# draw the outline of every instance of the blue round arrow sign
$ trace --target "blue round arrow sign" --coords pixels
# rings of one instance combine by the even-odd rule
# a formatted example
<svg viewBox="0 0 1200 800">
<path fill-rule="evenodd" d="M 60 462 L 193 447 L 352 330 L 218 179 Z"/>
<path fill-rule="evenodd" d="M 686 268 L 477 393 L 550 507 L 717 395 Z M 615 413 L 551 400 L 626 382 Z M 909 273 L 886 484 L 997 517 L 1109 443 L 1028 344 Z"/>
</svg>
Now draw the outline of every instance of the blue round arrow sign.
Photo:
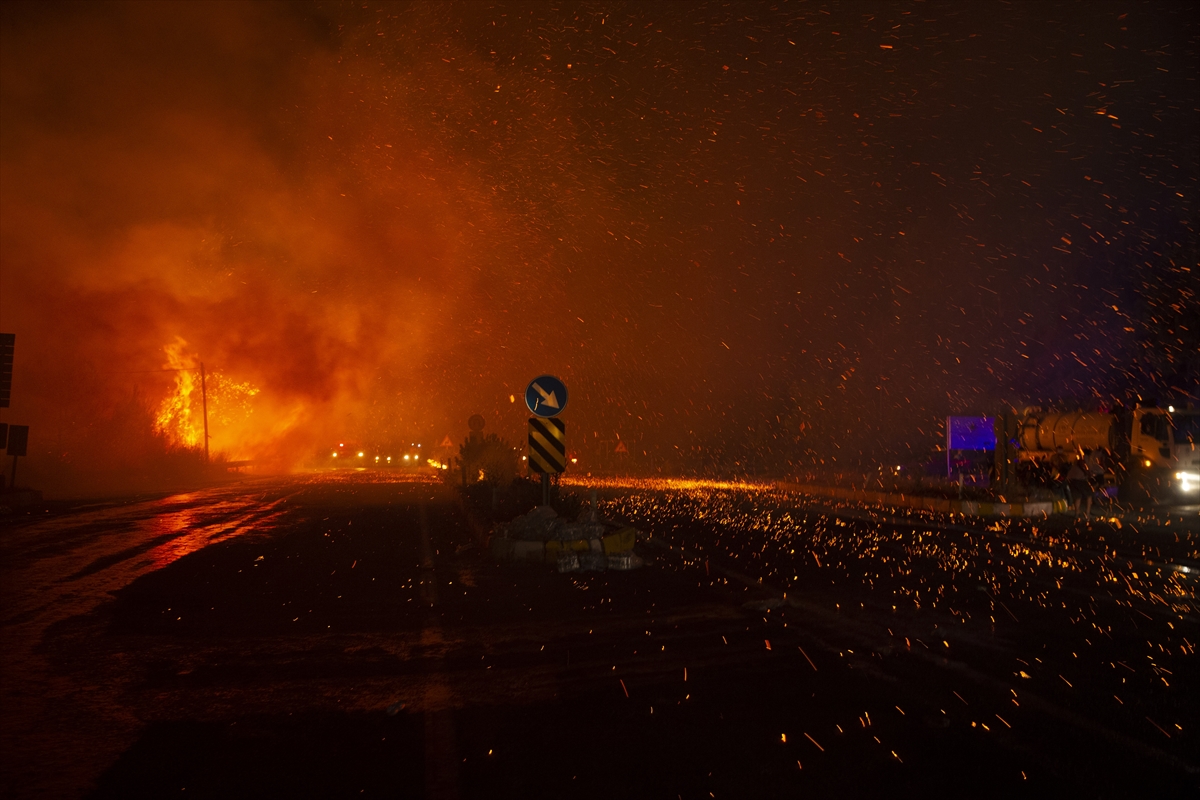
<svg viewBox="0 0 1200 800">
<path fill-rule="evenodd" d="M 564 409 L 567 403 L 568 395 L 567 390 L 563 382 L 555 376 L 543 375 L 532 380 L 525 392 L 525 401 L 527 406 L 534 415 L 547 418 L 556 416 Z"/>
</svg>

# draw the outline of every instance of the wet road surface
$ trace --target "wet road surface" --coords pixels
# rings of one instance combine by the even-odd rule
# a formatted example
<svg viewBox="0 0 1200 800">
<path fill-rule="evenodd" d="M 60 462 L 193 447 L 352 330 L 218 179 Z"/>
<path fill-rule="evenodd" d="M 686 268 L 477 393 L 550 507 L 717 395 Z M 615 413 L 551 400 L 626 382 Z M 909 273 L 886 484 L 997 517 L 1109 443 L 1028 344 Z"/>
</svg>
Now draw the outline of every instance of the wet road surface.
<svg viewBox="0 0 1200 800">
<path fill-rule="evenodd" d="M 538 565 L 495 565 L 478 546 L 479 529 L 447 488 L 366 472 L 250 482 L 172 497 L 8 518 L 0 529 L 3 576 L 3 794 L 18 797 L 214 796 L 573 797 L 918 796 L 1193 796 L 1199 781 L 1196 570 L 1200 532 L 1192 519 L 1149 522 L 990 522 L 827 506 L 760 488 L 626 484 L 602 489 L 604 509 L 653 534 L 642 550 L 655 563 L 635 572 L 561 575 Z"/>
</svg>

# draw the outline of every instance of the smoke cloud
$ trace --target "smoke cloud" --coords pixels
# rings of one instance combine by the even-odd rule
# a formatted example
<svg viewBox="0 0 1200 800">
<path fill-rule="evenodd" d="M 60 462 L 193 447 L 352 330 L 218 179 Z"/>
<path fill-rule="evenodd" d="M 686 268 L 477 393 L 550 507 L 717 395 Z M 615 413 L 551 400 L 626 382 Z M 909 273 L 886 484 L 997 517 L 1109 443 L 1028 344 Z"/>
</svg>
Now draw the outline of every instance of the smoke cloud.
<svg viewBox="0 0 1200 800">
<path fill-rule="evenodd" d="M 960 12 L 935 4 L 919 22 L 896 10 L 735 9 L 723 6 L 553 9 L 519 4 L 188 3 L 5 4 L 0 77 L 0 329 L 18 333 L 13 407 L 5 419 L 32 424 L 30 474 L 48 488 L 82 486 L 97 475 L 148 474 L 180 444 L 197 445 L 194 375 L 162 370 L 206 366 L 212 449 L 223 458 L 289 467 L 311 462 L 339 439 L 382 445 L 459 438 L 474 411 L 514 444 L 524 438 L 523 387 L 532 376 L 554 372 L 571 388 L 567 441 L 589 465 L 656 470 L 775 470 L 930 447 L 940 415 L 1021 399 L 1100 398 L 1154 384 L 1186 390 L 1190 341 L 1172 310 L 1193 285 L 1195 142 L 1184 119 L 1197 91 L 1176 66 L 1195 61 L 1194 43 L 1169 10 L 1045 20 L 1037 10 Z M 1091 73 L 1083 76 L 1058 43 L 1083 36 Z M 1139 61 L 1100 48 L 1119 34 Z M 1139 359 L 1159 340 L 1169 343 L 1159 363 Z M 628 442 L 629 461 L 613 461 L 616 441 Z"/>
</svg>

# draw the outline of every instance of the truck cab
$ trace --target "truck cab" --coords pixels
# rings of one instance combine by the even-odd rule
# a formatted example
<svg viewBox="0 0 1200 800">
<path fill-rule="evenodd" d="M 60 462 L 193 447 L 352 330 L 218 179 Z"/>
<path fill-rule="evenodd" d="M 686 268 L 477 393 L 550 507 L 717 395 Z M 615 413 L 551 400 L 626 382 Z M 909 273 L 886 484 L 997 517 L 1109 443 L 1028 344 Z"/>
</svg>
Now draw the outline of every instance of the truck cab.
<svg viewBox="0 0 1200 800">
<path fill-rule="evenodd" d="M 1200 494 L 1200 409 L 1168 407 L 1164 408 L 1138 408 L 1134 410 L 1130 428 L 1129 439 L 1131 466 L 1136 470 L 1156 475 L 1163 486 L 1187 495 Z"/>
</svg>

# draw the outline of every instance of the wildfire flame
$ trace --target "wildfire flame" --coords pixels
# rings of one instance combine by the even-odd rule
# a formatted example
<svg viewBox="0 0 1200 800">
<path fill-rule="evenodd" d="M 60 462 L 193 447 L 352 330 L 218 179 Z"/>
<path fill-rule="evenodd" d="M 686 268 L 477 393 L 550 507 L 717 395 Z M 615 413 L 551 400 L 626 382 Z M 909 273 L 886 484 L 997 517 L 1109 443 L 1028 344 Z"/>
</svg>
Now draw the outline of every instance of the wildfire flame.
<svg viewBox="0 0 1200 800">
<path fill-rule="evenodd" d="M 155 422 L 155 431 L 164 436 L 175 446 L 190 448 L 203 447 L 203 419 L 200 413 L 193 413 L 193 401 L 198 401 L 199 375 L 192 371 L 195 365 L 185 354 L 187 343 L 183 338 L 178 336 L 163 348 L 167 358 L 164 369 L 176 370 L 173 391 L 165 397 L 160 405 Z"/>
<path fill-rule="evenodd" d="M 175 447 L 198 449 L 204 447 L 204 407 L 206 394 L 210 444 L 217 436 L 215 428 L 224 428 L 246 420 L 253 411 L 250 400 L 261 391 L 250 383 L 232 381 L 216 370 L 205 375 L 203 386 L 198 359 L 187 351 L 187 341 L 177 335 L 174 341 L 163 347 L 167 360 L 163 368 L 175 371 L 173 388 L 160 403 L 155 419 L 154 430 Z"/>
</svg>

